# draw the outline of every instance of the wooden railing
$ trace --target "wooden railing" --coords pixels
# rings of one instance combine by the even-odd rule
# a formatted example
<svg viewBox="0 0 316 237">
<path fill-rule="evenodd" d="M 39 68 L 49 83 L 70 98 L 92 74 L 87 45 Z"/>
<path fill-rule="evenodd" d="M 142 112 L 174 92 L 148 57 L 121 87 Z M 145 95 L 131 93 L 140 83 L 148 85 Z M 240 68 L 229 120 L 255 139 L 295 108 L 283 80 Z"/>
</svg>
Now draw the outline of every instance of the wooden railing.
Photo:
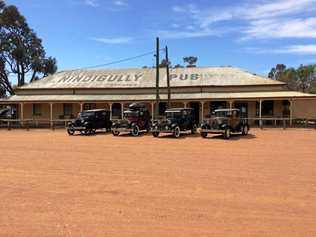
<svg viewBox="0 0 316 237">
<path fill-rule="evenodd" d="M 254 117 L 252 118 L 245 118 L 252 127 L 258 127 L 262 128 L 267 127 L 276 127 L 289 128 L 293 127 L 312 128 L 316 128 L 316 118 L 292 118 L 294 119 L 286 118 L 267 117 L 263 118 Z M 18 119 L 0 119 L 0 128 L 6 128 L 9 130 L 12 128 L 24 128 L 28 129 L 33 128 L 51 128 L 53 129 L 58 128 L 62 128 L 66 127 L 68 122 L 73 121 L 70 119 L 56 119 L 52 120 L 46 119 L 26 119 L 22 120 Z M 212 120 L 215 118 L 205 118 L 205 120 Z"/>
</svg>

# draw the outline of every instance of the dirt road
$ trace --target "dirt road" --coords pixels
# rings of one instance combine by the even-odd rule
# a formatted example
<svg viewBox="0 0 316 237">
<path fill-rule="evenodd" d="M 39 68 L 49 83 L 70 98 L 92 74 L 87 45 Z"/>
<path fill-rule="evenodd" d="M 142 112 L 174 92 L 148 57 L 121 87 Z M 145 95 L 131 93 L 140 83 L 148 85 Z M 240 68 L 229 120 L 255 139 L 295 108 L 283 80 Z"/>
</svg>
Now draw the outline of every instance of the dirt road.
<svg viewBox="0 0 316 237">
<path fill-rule="evenodd" d="M 181 139 L 165 138 L 156 139 L 150 136 L 143 136 L 136 138 L 127 136 L 115 137 L 109 134 L 99 134 L 95 136 L 68 136 L 64 130 L 24 130 L 0 131 L 0 236 L 173 236 L 316 236 L 316 130 L 293 129 L 271 129 L 267 130 L 252 130 L 248 137 L 235 137 L 229 142 L 217 137 L 208 139 L 190 136 Z"/>
</svg>

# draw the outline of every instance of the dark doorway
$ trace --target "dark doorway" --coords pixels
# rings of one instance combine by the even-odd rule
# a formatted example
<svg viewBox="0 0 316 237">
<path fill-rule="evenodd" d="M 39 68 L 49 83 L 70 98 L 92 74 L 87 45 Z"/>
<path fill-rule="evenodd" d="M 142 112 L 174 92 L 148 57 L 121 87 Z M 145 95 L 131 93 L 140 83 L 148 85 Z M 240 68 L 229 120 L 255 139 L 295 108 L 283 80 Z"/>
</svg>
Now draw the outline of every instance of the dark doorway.
<svg viewBox="0 0 316 237">
<path fill-rule="evenodd" d="M 283 108 L 282 113 L 283 117 L 287 118 L 290 117 L 290 112 L 291 114 L 290 109 L 290 101 L 286 100 L 283 100 L 282 102 Z"/>
<path fill-rule="evenodd" d="M 200 103 L 198 102 L 190 102 L 189 105 L 189 107 L 193 109 L 193 111 L 195 119 L 195 123 L 198 124 L 200 123 Z"/>
<path fill-rule="evenodd" d="M 274 113 L 274 101 L 262 101 L 262 110 L 261 115 L 264 117 L 273 117 Z M 259 107 L 259 102 L 256 102 L 256 115 L 259 116 L 259 111 L 260 105 Z"/>
<path fill-rule="evenodd" d="M 83 106 L 83 110 L 91 110 L 96 109 L 96 104 L 94 103 L 85 103 Z"/>
<path fill-rule="evenodd" d="M 112 118 L 117 119 L 121 118 L 122 112 L 121 104 L 119 103 L 113 103 L 112 106 Z"/>
<path fill-rule="evenodd" d="M 167 103 L 165 102 L 160 102 L 159 105 L 159 116 L 163 116 L 167 108 Z"/>
<path fill-rule="evenodd" d="M 210 102 L 210 113 L 212 113 L 216 110 L 219 109 L 223 109 L 227 108 L 227 102 L 225 101 L 214 101 Z"/>
<path fill-rule="evenodd" d="M 248 103 L 246 102 L 235 102 L 234 105 L 234 107 L 240 110 L 241 117 L 244 118 L 248 118 Z"/>
</svg>

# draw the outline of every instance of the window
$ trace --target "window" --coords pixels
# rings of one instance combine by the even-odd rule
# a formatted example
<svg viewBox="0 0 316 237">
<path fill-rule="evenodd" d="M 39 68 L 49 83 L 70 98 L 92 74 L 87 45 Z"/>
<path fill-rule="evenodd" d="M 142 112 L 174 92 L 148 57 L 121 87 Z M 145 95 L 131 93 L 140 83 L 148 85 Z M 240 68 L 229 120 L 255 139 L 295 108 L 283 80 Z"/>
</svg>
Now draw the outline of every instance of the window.
<svg viewBox="0 0 316 237">
<path fill-rule="evenodd" d="M 33 109 L 32 107 L 33 112 L 33 116 L 40 116 L 41 114 L 41 104 L 33 104 Z"/>
<path fill-rule="evenodd" d="M 71 116 L 73 111 L 72 110 L 72 104 L 64 104 L 64 109 L 63 107 L 64 112 L 64 116 Z"/>
<path fill-rule="evenodd" d="M 236 102 L 234 108 L 236 108 L 240 110 L 241 117 L 246 118 L 248 117 L 248 103 Z"/>
<path fill-rule="evenodd" d="M 283 112 L 282 110 L 283 117 L 290 117 L 290 112 L 291 114 L 290 109 L 290 102 L 288 100 L 284 100 L 282 103 L 283 107 Z"/>
<path fill-rule="evenodd" d="M 167 108 L 167 103 L 165 102 L 160 102 L 159 105 L 159 114 L 160 116 L 164 115 L 165 112 Z"/>
<path fill-rule="evenodd" d="M 219 109 L 225 109 L 227 105 L 226 101 L 213 101 L 215 102 L 211 102 L 210 105 L 210 113 L 211 113 L 216 110 Z"/>
<path fill-rule="evenodd" d="M 122 112 L 121 104 L 119 103 L 113 103 L 112 108 L 112 118 L 121 118 L 121 110 Z"/>
<path fill-rule="evenodd" d="M 96 109 L 96 104 L 94 103 L 85 103 L 83 107 L 83 110 L 89 110 Z"/>
<path fill-rule="evenodd" d="M 264 116 L 273 116 L 274 112 L 274 101 L 263 101 L 262 104 L 262 110 L 261 115 Z M 259 115 L 259 108 L 260 110 L 259 102 L 257 102 L 256 105 L 256 113 L 258 117 Z"/>
</svg>

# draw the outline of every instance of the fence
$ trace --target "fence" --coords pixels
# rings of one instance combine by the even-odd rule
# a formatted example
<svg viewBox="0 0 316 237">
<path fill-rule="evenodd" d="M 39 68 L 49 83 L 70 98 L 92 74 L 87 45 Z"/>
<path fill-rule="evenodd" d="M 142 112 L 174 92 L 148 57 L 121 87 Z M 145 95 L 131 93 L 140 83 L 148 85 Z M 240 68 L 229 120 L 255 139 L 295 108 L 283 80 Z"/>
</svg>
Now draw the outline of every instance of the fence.
<svg viewBox="0 0 316 237">
<path fill-rule="evenodd" d="M 12 128 L 26 128 L 27 130 L 31 128 L 53 128 L 51 129 L 60 128 L 64 128 L 66 127 L 68 122 L 73 121 L 70 119 L 59 119 L 55 120 L 43 119 L 27 119 L 23 120 L 17 119 L 0 119 L 0 128 L 6 128 L 9 130 Z"/>
<path fill-rule="evenodd" d="M 316 128 L 316 118 L 296 118 L 292 119 L 292 121 L 288 118 L 279 118 L 271 117 L 269 118 L 246 118 L 249 124 L 253 127 L 267 128 L 276 127 L 280 127 L 285 129 L 293 127 L 294 128 Z M 53 128 L 51 129 L 60 128 L 65 128 L 68 122 L 73 121 L 70 119 L 58 119 L 54 120 L 44 119 L 26 119 L 22 120 L 18 119 L 0 119 L 0 128 L 6 128 L 9 130 L 13 128 L 26 128 L 27 130 L 31 128 Z"/>
</svg>

